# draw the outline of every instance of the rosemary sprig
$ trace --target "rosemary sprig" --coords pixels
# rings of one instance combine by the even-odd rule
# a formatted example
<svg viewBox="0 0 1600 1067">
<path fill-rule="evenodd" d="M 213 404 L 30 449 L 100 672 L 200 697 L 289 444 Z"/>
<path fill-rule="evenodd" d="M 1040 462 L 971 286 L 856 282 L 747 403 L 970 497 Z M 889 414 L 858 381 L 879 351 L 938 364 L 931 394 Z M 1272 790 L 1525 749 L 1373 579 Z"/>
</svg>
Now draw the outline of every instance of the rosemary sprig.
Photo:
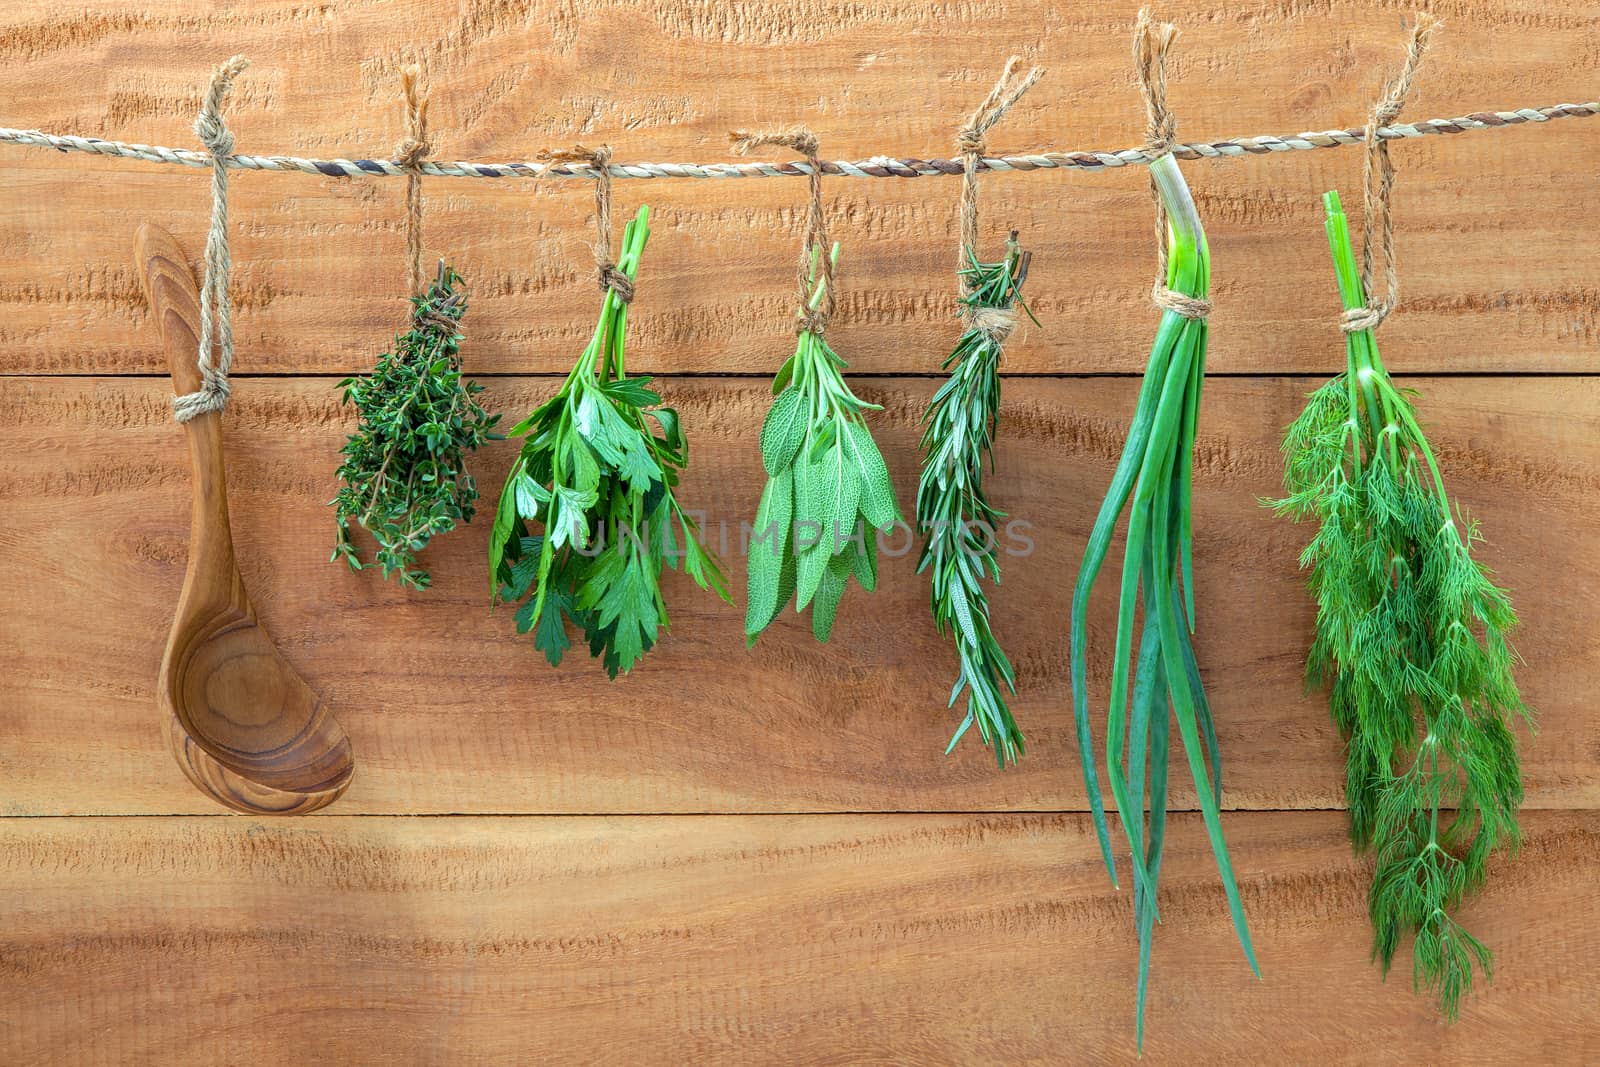
<svg viewBox="0 0 1600 1067">
<path fill-rule="evenodd" d="M 776 397 L 760 431 L 763 462 L 768 475 L 749 544 L 746 632 L 747 647 L 751 647 L 785 604 L 794 599 L 797 613 L 812 605 L 813 634 L 818 641 L 828 641 L 841 599 L 852 576 L 868 592 L 877 586 L 877 530 L 886 533 L 902 518 L 884 461 L 861 414 L 880 407 L 857 399 L 839 372 L 847 365 L 816 332 L 802 328 L 794 355 L 780 368 L 771 388 Z M 809 306 L 814 309 L 824 300 L 826 281 L 818 275 L 821 249 L 812 249 Z M 838 243 L 829 252 L 831 262 L 837 262 Z"/>
<path fill-rule="evenodd" d="M 964 689 L 968 694 L 966 714 L 948 744 L 947 754 L 974 723 L 1002 767 L 1024 753 L 1025 739 L 1009 708 L 1001 686 L 1015 694 L 1014 669 L 991 631 L 985 577 L 1000 582 L 997 524 L 1005 515 L 990 504 L 982 484 L 985 462 L 993 469 L 992 445 L 999 415 L 1003 335 L 973 318 L 942 367 L 950 375 L 932 399 L 925 414 L 921 445 L 924 457 L 917 498 L 917 519 L 925 538 L 918 571 L 931 571 L 931 607 L 939 633 L 952 633 L 961 667 L 947 706 L 953 707 Z M 1021 251 L 1014 231 L 1001 262 L 981 263 L 968 248 L 964 305 L 979 312 L 1006 313 L 1021 300 L 1020 291 L 1031 256 Z"/>
<path fill-rule="evenodd" d="M 1253 972 L 1260 974 L 1220 821 L 1221 766 L 1211 713 L 1189 636 L 1194 627 L 1190 504 L 1193 454 L 1207 346 L 1207 320 L 1188 318 L 1169 308 L 1163 312 L 1123 452 L 1091 533 L 1073 593 L 1070 646 L 1074 710 L 1085 783 L 1105 863 L 1115 885 L 1116 877 L 1089 727 L 1086 666 L 1088 601 L 1122 511 L 1129 510 L 1106 733 L 1108 779 L 1131 853 L 1135 918 L 1140 948 L 1135 1030 L 1141 1044 L 1168 796 L 1169 704 L 1178 728 L 1238 938 Z M 1169 219 L 1167 288 L 1190 297 L 1205 298 L 1209 290 L 1209 250 L 1192 198 L 1171 155 L 1154 161 L 1150 170 Z M 1144 620 L 1134 667 L 1134 617 L 1142 605 Z M 1149 786 L 1150 831 L 1144 829 L 1145 787 Z M 1130 703 L 1128 685 L 1131 666 L 1135 677 Z"/>
<path fill-rule="evenodd" d="M 423 590 L 431 584 L 429 572 L 416 566 L 417 554 L 435 537 L 471 520 L 479 490 L 465 466 L 466 455 L 488 440 L 499 416 L 489 414 L 473 399 L 483 387 L 461 378 L 459 321 L 466 310 L 466 295 L 456 272 L 441 262 L 435 279 L 424 296 L 414 297 L 410 330 L 396 337 L 392 352 L 383 353 L 369 377 L 349 377 L 338 383 L 345 403 L 357 407 L 359 428 L 347 439 L 337 476 L 343 484 L 330 504 L 336 508 L 337 533 L 332 560 L 343 560 L 355 571 L 374 565 L 403 585 Z M 367 529 L 378 546 L 372 562 L 364 562 L 352 538 L 352 523 Z"/>
<path fill-rule="evenodd" d="M 626 376 L 624 346 L 628 304 L 608 287 L 594 335 L 558 393 L 508 432 L 526 438 L 503 490 L 490 539 L 489 568 L 494 599 L 523 600 L 515 619 L 519 633 L 534 632 L 535 645 L 557 666 L 569 644 L 564 619 L 575 623 L 611 676 L 628 671 L 655 643 L 669 621 L 659 582 L 665 566 L 680 566 L 700 586 L 730 600 L 718 559 L 699 543 L 699 526 L 679 505 L 673 492 L 688 458 L 688 446 L 676 411 L 659 406 L 660 396 L 648 388 L 649 376 Z M 643 206 L 625 228 L 617 268 L 632 282 L 649 235 L 648 208 Z"/>
<path fill-rule="evenodd" d="M 1491 953 L 1450 914 L 1468 892 L 1482 884 L 1489 854 L 1519 841 L 1517 813 L 1523 794 L 1512 721 L 1532 721 L 1511 674 L 1516 655 L 1508 639 L 1517 622 L 1508 597 L 1470 555 L 1478 527 L 1457 517 L 1414 409 L 1415 393 L 1393 385 L 1369 329 L 1346 334 L 1347 370 L 1316 391 L 1284 437 L 1286 497 L 1272 503 L 1278 514 L 1319 523 L 1300 560 L 1318 604 L 1316 632 L 1306 665 L 1309 685 L 1329 688 L 1333 718 L 1347 742 L 1346 797 L 1353 843 L 1377 859 L 1368 907 L 1375 934 L 1373 952 L 1386 974 L 1404 937 L 1413 934 L 1413 988 L 1432 988 L 1445 1017 L 1455 1019 L 1476 967 L 1490 978 Z M 1343 306 L 1355 310 L 1367 302 L 1338 195 L 1326 193 L 1327 230 Z"/>
</svg>

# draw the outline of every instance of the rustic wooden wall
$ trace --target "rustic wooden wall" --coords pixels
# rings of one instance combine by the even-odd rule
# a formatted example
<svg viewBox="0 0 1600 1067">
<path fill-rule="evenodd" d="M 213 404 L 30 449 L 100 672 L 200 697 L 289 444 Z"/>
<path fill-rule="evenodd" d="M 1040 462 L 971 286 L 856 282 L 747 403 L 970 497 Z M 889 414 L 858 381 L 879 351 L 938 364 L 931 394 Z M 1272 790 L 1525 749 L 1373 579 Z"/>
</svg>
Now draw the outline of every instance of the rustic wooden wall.
<svg viewBox="0 0 1600 1067">
<path fill-rule="evenodd" d="M 1142 171 L 998 176 L 984 180 L 986 229 L 1018 226 L 1036 255 L 1030 299 L 1043 323 L 1012 342 L 995 498 L 1034 526 L 1036 553 L 1007 563 L 996 628 L 1017 662 L 1029 757 L 1002 775 L 975 745 L 943 759 L 952 653 L 933 633 L 910 558 L 891 564 L 878 594 L 852 593 L 826 649 L 792 616 L 744 654 L 740 612 L 672 581 L 673 633 L 633 676 L 614 683 L 583 661 L 554 670 L 482 602 L 483 524 L 431 549 L 437 589 L 415 596 L 328 564 L 334 455 L 348 424 L 332 382 L 367 365 L 401 317 L 401 182 L 238 173 L 234 185 L 238 382 L 227 425 L 234 526 L 247 585 L 286 655 L 337 706 L 358 750 L 356 784 L 328 815 L 279 823 L 222 815 L 190 789 L 162 747 L 152 688 L 186 554 L 188 473 L 159 346 L 130 257 L 134 226 L 151 218 L 200 248 L 207 179 L 199 171 L 0 148 L 0 663 L 0 1063 L 1130 1061 L 1134 954 L 1128 897 L 1107 887 L 1087 828 L 1069 728 L 1064 660 L 1068 586 L 1119 446 L 1152 329 L 1148 204 Z M 1543 726 L 1525 745 L 1530 840 L 1465 916 L 1497 953 L 1496 979 L 1450 1028 L 1411 990 L 1407 963 L 1385 984 L 1367 960 L 1366 867 L 1344 844 L 1338 738 L 1298 675 L 1313 616 L 1294 563 L 1304 536 L 1255 506 L 1279 479 L 1278 434 L 1308 390 L 1343 361 L 1317 194 L 1358 187 L 1354 149 L 1185 165 L 1213 241 L 1218 306 L 1195 478 L 1201 652 L 1225 750 L 1227 826 L 1266 977 L 1251 979 L 1234 943 L 1197 815 L 1178 816 L 1151 996 L 1149 1062 L 1595 1062 L 1599 1057 L 1600 726 L 1590 697 L 1600 679 L 1600 539 L 1589 506 L 1600 483 L 1600 243 L 1590 222 L 1600 185 L 1600 119 L 1398 145 L 1402 309 L 1381 334 L 1387 361 L 1416 385 L 1452 487 L 1489 535 L 1483 550 L 1524 616 L 1522 684 Z M 1013 50 L 1051 69 L 992 139 L 1007 151 L 1136 143 L 1143 120 L 1127 66 L 1132 3 L 696 0 L 374 0 L 94 3 L 0 0 L 0 124 L 183 146 L 209 67 L 234 51 L 254 59 L 228 112 L 242 151 L 382 156 L 401 135 L 395 69 L 413 59 L 429 67 L 442 155 L 518 160 L 577 139 L 612 142 L 620 159 L 722 160 L 728 127 L 807 120 L 831 157 L 947 154 L 954 126 Z M 698 452 L 683 495 L 734 528 L 755 510 L 765 378 L 787 353 L 789 285 L 802 182 L 619 182 L 619 202 L 656 209 L 629 350 L 683 409 Z M 466 358 L 499 409 L 519 413 L 547 393 L 593 323 L 587 186 L 440 179 L 428 182 L 428 241 L 473 283 Z M 1171 3 L 1161 13 L 1184 26 L 1171 87 L 1184 135 L 1209 138 L 1355 125 L 1397 54 L 1407 2 Z M 838 343 L 870 399 L 905 502 L 913 498 L 917 418 L 950 341 L 955 181 L 830 181 L 828 200 L 844 250 Z M 1408 117 L 1593 100 L 1600 14 L 1589 0 L 1439 0 L 1447 23 Z M 502 444 L 477 461 L 484 488 L 496 493 L 513 450 Z M 1103 599 L 1091 624 L 1103 644 L 1113 604 Z"/>
</svg>

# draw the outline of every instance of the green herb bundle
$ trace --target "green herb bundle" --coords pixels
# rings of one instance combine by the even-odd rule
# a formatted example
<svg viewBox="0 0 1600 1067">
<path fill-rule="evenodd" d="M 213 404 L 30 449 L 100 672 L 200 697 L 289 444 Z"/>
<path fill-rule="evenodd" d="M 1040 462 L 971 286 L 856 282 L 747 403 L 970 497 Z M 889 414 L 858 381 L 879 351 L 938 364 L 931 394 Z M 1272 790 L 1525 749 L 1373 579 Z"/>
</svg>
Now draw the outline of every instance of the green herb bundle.
<svg viewBox="0 0 1600 1067">
<path fill-rule="evenodd" d="M 1151 173 L 1168 218 L 1167 298 L 1124 448 L 1092 530 L 1074 590 L 1070 647 L 1074 711 L 1085 782 L 1105 864 L 1116 880 L 1089 724 L 1086 659 L 1088 602 L 1123 510 L 1129 510 L 1106 730 L 1108 782 L 1132 853 L 1135 916 L 1140 949 L 1136 1023 L 1140 1045 L 1168 800 L 1169 706 L 1177 725 L 1239 941 L 1252 969 L 1259 972 L 1220 821 L 1221 767 L 1212 717 L 1189 636 L 1194 626 L 1191 519 L 1192 460 L 1205 366 L 1208 324 L 1199 309 L 1209 290 L 1209 251 L 1191 196 L 1171 155 L 1164 155 L 1152 164 Z M 1135 618 L 1142 606 L 1143 626 L 1134 657 Z M 1145 788 L 1151 805 L 1148 836 L 1144 827 Z"/>
<path fill-rule="evenodd" d="M 655 643 L 669 621 L 659 582 L 665 566 L 680 567 L 700 586 L 730 600 L 718 559 L 699 543 L 699 526 L 678 504 L 673 491 L 688 460 L 688 445 L 675 410 L 662 407 L 646 376 L 626 377 L 624 343 L 628 304 L 608 286 L 594 336 L 558 393 L 508 432 L 526 438 L 504 486 L 490 539 L 489 566 L 494 598 L 523 602 L 514 616 L 518 632 L 529 632 L 552 665 L 558 665 L 570 643 L 564 626 L 567 619 L 583 632 L 593 657 L 601 658 L 610 676 L 630 670 Z M 625 226 L 617 269 L 632 284 L 649 232 L 647 207 Z"/>
<path fill-rule="evenodd" d="M 763 424 L 759 443 L 768 478 L 758 509 L 748 555 L 747 646 L 751 646 L 791 598 L 799 612 L 811 606 L 814 637 L 821 642 L 829 639 L 839 604 L 851 577 L 869 592 L 877 586 L 877 531 L 888 532 L 901 517 L 886 466 L 861 414 L 879 407 L 857 399 L 840 374 L 847 364 L 807 324 L 799 331 L 797 349 L 773 380 L 774 401 Z M 820 248 L 812 247 L 808 309 L 814 310 L 826 300 L 829 272 L 818 278 Z M 835 242 L 830 251 L 830 265 L 837 262 L 839 247 Z"/>
<path fill-rule="evenodd" d="M 982 484 L 985 462 L 993 467 L 992 446 L 999 414 L 1002 342 L 1028 268 L 1029 254 L 1021 251 L 1013 231 L 1002 261 L 981 263 L 968 248 L 963 302 L 968 310 L 968 326 L 942 367 L 950 376 L 934 396 L 924 416 L 923 463 L 917 498 L 917 522 L 926 535 L 918 569 L 931 571 L 931 606 L 938 631 L 953 634 L 961 669 L 948 703 L 952 708 L 964 689 L 968 694 L 966 715 L 949 742 L 948 753 L 975 722 L 985 744 L 993 747 L 1001 767 L 1024 752 L 1024 737 L 1008 706 L 1002 686 L 1015 693 L 1014 669 L 991 631 L 985 577 L 1000 581 L 997 525 L 1005 515 L 990 504 Z M 996 315 L 1005 326 L 995 329 Z"/>
<path fill-rule="evenodd" d="M 1353 842 L 1377 860 L 1368 911 L 1375 931 L 1374 954 L 1386 973 L 1404 937 L 1413 935 L 1414 987 L 1433 989 L 1444 1015 L 1454 1019 L 1476 968 L 1490 975 L 1490 951 L 1455 922 L 1450 912 L 1484 880 L 1486 859 L 1498 846 L 1516 846 L 1522 791 L 1512 721 L 1532 719 L 1511 676 L 1516 656 L 1508 638 L 1517 621 L 1508 598 L 1470 554 L 1478 529 L 1457 517 L 1414 409 L 1415 393 L 1392 384 L 1369 328 L 1346 333 L 1347 371 L 1316 391 L 1284 437 L 1286 496 L 1274 505 L 1279 514 L 1319 524 L 1301 559 L 1319 608 L 1307 669 L 1308 683 L 1329 688 L 1332 715 L 1347 743 L 1346 797 Z M 1367 302 L 1338 195 L 1326 193 L 1327 230 L 1344 308 L 1363 309 Z"/>
<path fill-rule="evenodd" d="M 341 380 L 343 403 L 356 406 L 359 428 L 347 439 L 337 476 L 343 484 L 330 504 L 336 508 L 336 542 L 332 560 L 344 560 L 354 571 L 377 565 L 385 578 L 396 577 L 402 585 L 422 589 L 431 585 L 430 573 L 416 565 L 418 553 L 436 536 L 472 519 L 479 490 L 465 466 L 466 455 L 488 440 L 499 416 L 489 414 L 473 399 L 483 388 L 461 377 L 459 322 L 467 306 L 459 275 L 442 263 L 426 294 L 413 298 L 411 329 L 397 337 L 392 351 L 381 355 L 371 375 Z M 352 538 L 352 523 L 367 529 L 378 546 L 372 561 L 366 564 Z"/>
</svg>

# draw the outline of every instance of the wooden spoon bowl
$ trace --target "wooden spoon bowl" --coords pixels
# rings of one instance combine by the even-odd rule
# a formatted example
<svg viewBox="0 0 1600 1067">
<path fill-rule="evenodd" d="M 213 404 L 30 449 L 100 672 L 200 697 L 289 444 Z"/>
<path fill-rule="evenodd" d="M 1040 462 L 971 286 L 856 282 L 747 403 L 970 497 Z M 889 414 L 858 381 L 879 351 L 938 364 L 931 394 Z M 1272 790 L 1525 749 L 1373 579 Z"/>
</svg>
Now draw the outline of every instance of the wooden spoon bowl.
<svg viewBox="0 0 1600 1067">
<path fill-rule="evenodd" d="M 201 791 L 229 808 L 253 814 L 298 814 L 314 811 L 336 800 L 350 784 L 354 769 L 352 750 L 344 730 L 317 695 L 279 653 L 255 614 L 237 569 L 229 524 L 220 416 L 212 411 L 184 423 L 194 471 L 189 558 L 183 588 L 160 670 L 157 700 L 166 714 L 167 742 L 185 775 Z M 198 289 L 181 249 L 167 231 L 145 224 L 136 233 L 135 252 L 146 297 L 159 325 L 177 393 L 195 392 L 201 383 L 196 361 L 200 315 Z"/>
</svg>

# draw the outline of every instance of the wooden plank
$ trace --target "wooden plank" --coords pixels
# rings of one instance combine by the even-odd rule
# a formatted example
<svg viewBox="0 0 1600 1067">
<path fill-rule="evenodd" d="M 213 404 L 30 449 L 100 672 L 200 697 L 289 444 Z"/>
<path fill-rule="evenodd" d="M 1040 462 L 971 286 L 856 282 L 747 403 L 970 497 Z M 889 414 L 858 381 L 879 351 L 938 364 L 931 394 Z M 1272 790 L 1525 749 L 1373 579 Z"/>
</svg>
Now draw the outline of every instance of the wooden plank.
<svg viewBox="0 0 1600 1067">
<path fill-rule="evenodd" d="M 250 819 L 0 819 L 0 970 L 9 989 L 0 1053 L 6 1063 L 366 1063 L 1133 1062 L 1132 1008 L 1136 961 L 1128 894 L 1110 889 L 1083 815 L 338 819 L 268 823 Z M 1595 1019 L 1600 813 L 1536 814 L 1522 854 L 1495 864 L 1487 888 L 1460 916 L 1495 951 L 1495 982 L 1473 994 L 1453 1027 L 1409 989 L 1410 959 L 1401 959 L 1387 985 L 1368 958 L 1367 865 L 1351 856 L 1337 813 L 1238 813 L 1228 827 L 1265 978 L 1252 977 L 1235 943 L 1201 824 L 1189 814 L 1171 828 L 1143 1062 L 1586 1063 L 1600 1055 Z"/>
<path fill-rule="evenodd" d="M 234 527 L 245 581 L 264 621 L 296 669 L 333 702 L 356 747 L 359 769 L 340 812 L 545 812 L 1082 809 L 1064 660 L 1070 587 L 1138 386 L 1134 379 L 1015 380 L 1008 386 L 994 497 L 1014 518 L 1031 523 L 1032 554 L 1008 559 L 994 606 L 997 632 L 1019 668 L 1018 714 L 1030 741 L 1025 764 L 1002 775 L 976 744 L 944 759 L 953 653 L 933 631 L 913 555 L 887 561 L 879 593 L 849 593 L 831 645 L 815 645 L 807 621 L 787 614 L 750 654 L 742 650 L 742 608 L 722 605 L 675 576 L 667 583 L 673 631 L 633 675 L 613 684 L 583 658 L 551 670 L 505 612 L 487 612 L 483 520 L 430 549 L 436 589 L 413 595 L 330 563 L 332 474 L 347 423 L 331 379 L 240 380 L 227 421 Z M 0 814 L 209 812 L 162 747 L 152 687 L 186 558 L 188 462 L 157 379 L 10 379 L 0 382 L 0 555 L 8 575 L 0 609 L 0 656 L 9 674 L 0 712 Z M 1521 683 L 1544 728 L 1524 745 L 1530 805 L 1588 808 L 1600 804 L 1600 726 L 1587 695 L 1600 686 L 1599 534 L 1587 510 L 1600 480 L 1600 380 L 1555 378 L 1414 380 L 1450 486 L 1488 535 L 1479 555 L 1511 590 L 1525 622 Z M 1314 383 L 1306 379 L 1219 379 L 1207 385 L 1195 491 L 1200 659 L 1219 720 L 1230 808 L 1335 808 L 1342 794 L 1342 757 L 1321 696 L 1302 695 L 1300 673 L 1314 615 L 1294 560 L 1308 535 L 1256 506 L 1280 479 L 1279 433 Z M 764 381 L 672 380 L 667 398 L 681 409 L 695 450 L 682 498 L 728 528 L 733 554 L 761 491 L 756 433 L 768 399 Z M 856 378 L 864 395 L 887 406 L 874 423 L 905 502 L 913 499 L 918 419 L 932 382 Z M 1092 611 L 1093 692 L 1104 700 L 1113 602 L 1109 584 Z M 516 416 L 549 392 L 549 380 L 495 379 L 487 401 Z M 480 458 L 476 469 L 493 500 L 514 450 L 502 443 Z M 1193 798 L 1178 772 L 1180 801 Z"/>
<path fill-rule="evenodd" d="M 7 124 L 189 147 L 200 86 L 229 50 L 254 58 L 228 111 L 242 151 L 385 156 L 402 136 L 395 69 L 414 58 L 431 68 L 438 152 L 450 158 L 517 159 L 576 140 L 612 142 L 620 159 L 726 160 L 728 128 L 807 120 L 833 158 L 950 153 L 955 128 L 1014 50 L 1051 70 L 991 138 L 996 150 L 1119 148 L 1141 141 L 1143 116 L 1128 70 L 1134 0 L 1072 6 L 1033 0 L 835 5 L 802 0 L 731 6 L 672 0 L 629 6 L 594 0 L 465 3 L 257 0 L 220 9 L 201 0 L 63 10 L 38 0 L 0 7 L 0 95 Z M 1384 334 L 1395 367 L 1421 371 L 1600 370 L 1600 295 L 1588 266 L 1600 255 L 1600 234 L 1574 222 L 1600 160 L 1593 119 L 1401 144 L 1397 212 L 1405 303 Z M 7 373 L 162 373 L 128 253 L 134 222 L 149 217 L 199 250 L 206 218 L 206 177 L 198 171 L 10 148 L 0 151 L 0 341 Z M 399 315 L 404 277 L 401 182 L 240 173 L 233 185 L 240 368 L 263 373 L 342 373 L 367 366 Z M 632 182 L 618 187 L 620 210 L 648 199 L 658 214 L 633 321 L 639 370 L 766 373 L 786 355 L 802 181 Z M 1187 31 L 1174 57 L 1172 100 L 1187 138 L 1216 138 L 1359 125 L 1398 57 L 1404 29 L 1391 4 L 1378 0 L 1230 6 L 1183 1 L 1161 9 Z M 1217 293 L 1213 371 L 1329 371 L 1341 359 L 1318 194 L 1359 185 L 1357 149 L 1186 165 L 1212 236 Z M 1009 368 L 1024 373 L 1138 370 L 1149 343 L 1150 214 L 1142 170 L 1115 173 L 1006 175 L 984 179 L 986 233 L 1019 227 L 1036 255 L 1028 295 L 1046 326 L 1013 343 Z M 594 311 L 587 186 L 441 179 L 428 183 L 428 244 L 459 267 L 475 289 L 468 358 L 478 369 L 522 373 L 560 369 L 587 335 Z M 951 343 L 955 180 L 829 182 L 835 233 L 845 244 L 837 344 L 859 372 L 931 371 Z M 1587 0 L 1509 0 L 1454 5 L 1406 114 L 1416 119 L 1591 99 L 1600 27 Z"/>
</svg>

